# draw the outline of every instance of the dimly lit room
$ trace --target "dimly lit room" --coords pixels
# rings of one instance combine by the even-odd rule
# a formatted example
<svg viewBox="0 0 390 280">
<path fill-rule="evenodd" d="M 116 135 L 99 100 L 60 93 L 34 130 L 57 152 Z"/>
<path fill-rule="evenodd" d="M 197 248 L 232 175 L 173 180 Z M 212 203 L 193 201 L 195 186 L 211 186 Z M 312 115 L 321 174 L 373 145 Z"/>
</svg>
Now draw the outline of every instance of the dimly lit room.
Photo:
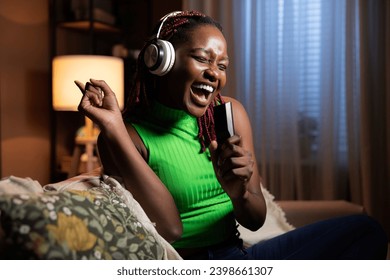
<svg viewBox="0 0 390 280">
<path fill-rule="evenodd" d="M 168 0 L 0 0 L 0 259 L 170 259 L 203 258 L 209 242 L 217 242 L 227 229 L 226 217 L 234 216 L 240 242 L 247 248 L 321 221 L 360 216 L 372 218 L 383 229 L 388 241 L 390 237 L 390 0 Z M 195 116 L 196 160 L 185 153 L 182 144 L 169 144 L 165 150 L 162 125 L 169 121 L 161 119 L 152 124 L 157 132 L 142 123 L 150 114 L 145 104 L 157 110 L 167 110 L 159 102 L 176 109 L 184 107 L 191 119 Z M 112 140 L 123 131 L 93 110 L 106 108 L 107 100 L 115 100 L 116 116 L 120 110 L 127 129 L 126 140 Z M 216 105 L 232 103 L 232 111 L 225 110 L 228 136 L 220 140 L 217 128 Z M 199 199 L 216 194 L 214 189 L 202 189 L 216 181 L 220 192 L 206 201 L 230 210 L 222 219 Z M 202 22 L 196 31 L 181 31 L 191 17 L 205 18 L 206 14 L 222 26 Z M 175 94 L 185 86 L 189 95 L 197 106 L 177 105 Z M 187 57 L 184 51 L 188 44 L 206 42 L 206 31 L 213 36 L 207 42 L 212 51 L 204 47 L 194 48 Z M 160 188 L 175 176 L 182 179 L 183 188 Z M 172 44 L 172 63 L 163 74 L 156 63 L 164 63 Z M 201 78 L 188 87 L 190 76 L 206 65 Z M 200 172 L 205 166 L 197 161 L 201 155 L 214 175 Z M 126 167 L 138 164 L 138 157 L 146 160 L 127 173 Z M 259 199 L 259 204 L 246 212 L 252 200 Z M 85 230 L 67 234 L 70 226 Z M 198 111 L 206 102 L 208 107 L 198 117 Z M 149 188 L 132 187 L 142 183 L 154 186 Z M 314 259 L 337 259 L 332 254 Z M 201 212 L 204 220 L 215 220 L 214 224 L 196 218 Z M 192 237 L 190 229 L 203 233 Z M 143 174 L 140 166 L 154 172 Z M 175 170 L 169 175 L 164 164 Z M 201 188 L 193 195 L 195 183 Z M 145 97 L 149 91 L 155 91 L 152 97 Z M 167 95 L 161 98 L 162 87 Z M 155 195 L 147 196 L 155 188 Z"/>
</svg>

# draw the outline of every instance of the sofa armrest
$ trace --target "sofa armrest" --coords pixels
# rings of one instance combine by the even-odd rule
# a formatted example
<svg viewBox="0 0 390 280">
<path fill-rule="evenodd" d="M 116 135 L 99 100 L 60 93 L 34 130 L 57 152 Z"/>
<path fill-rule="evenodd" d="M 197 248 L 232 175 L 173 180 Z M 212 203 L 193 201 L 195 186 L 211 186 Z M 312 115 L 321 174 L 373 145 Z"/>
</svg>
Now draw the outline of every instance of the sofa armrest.
<svg viewBox="0 0 390 280">
<path fill-rule="evenodd" d="M 282 208 L 285 213 L 288 222 L 292 224 L 293 226 L 298 227 L 318 221 L 334 217 L 349 215 L 354 214 L 362 214 L 365 212 L 363 206 L 342 200 L 315 200 L 311 201 L 307 200 L 280 200 L 275 202 Z"/>
</svg>

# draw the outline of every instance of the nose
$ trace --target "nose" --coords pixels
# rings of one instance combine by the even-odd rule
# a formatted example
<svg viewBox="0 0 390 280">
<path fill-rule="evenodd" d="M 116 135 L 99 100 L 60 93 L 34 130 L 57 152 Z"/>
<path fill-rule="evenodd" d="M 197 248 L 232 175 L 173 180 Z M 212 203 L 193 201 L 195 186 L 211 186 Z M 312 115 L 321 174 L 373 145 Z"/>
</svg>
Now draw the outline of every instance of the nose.
<svg viewBox="0 0 390 280">
<path fill-rule="evenodd" d="M 218 79 L 220 74 L 219 75 L 219 70 L 215 65 L 211 64 L 208 66 L 210 67 L 205 70 L 204 74 L 207 79 L 213 82 L 217 80 Z"/>
</svg>

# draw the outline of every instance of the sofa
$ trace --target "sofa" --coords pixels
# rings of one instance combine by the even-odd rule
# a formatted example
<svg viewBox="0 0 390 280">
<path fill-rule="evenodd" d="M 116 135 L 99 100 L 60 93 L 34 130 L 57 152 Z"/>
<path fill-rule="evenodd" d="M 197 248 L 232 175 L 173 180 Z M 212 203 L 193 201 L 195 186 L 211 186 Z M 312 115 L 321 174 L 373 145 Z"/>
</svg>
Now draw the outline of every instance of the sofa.
<svg viewBox="0 0 390 280">
<path fill-rule="evenodd" d="M 79 175 L 60 182 L 42 186 L 36 181 L 29 178 L 21 178 L 13 176 L 7 177 L 0 180 L 0 259 L 135 259 L 139 260 L 154 259 L 164 259 L 181 260 L 180 256 L 173 247 L 160 236 L 155 229 L 153 222 L 149 220 L 142 208 L 121 183 L 120 178 L 113 178 L 102 174 L 99 168 L 92 172 Z M 253 232 L 239 226 L 240 235 L 246 246 L 272 237 L 312 222 L 331 217 L 364 212 L 363 207 L 344 201 L 276 201 L 272 194 L 261 185 L 268 208 L 265 225 L 257 231 Z"/>
<path fill-rule="evenodd" d="M 306 200 L 308 201 L 300 200 L 284 200 L 275 202 L 282 208 L 285 213 L 286 218 L 292 225 L 296 227 L 300 227 L 317 221 L 340 216 L 356 214 L 361 214 L 365 213 L 363 206 L 343 200 Z"/>
</svg>

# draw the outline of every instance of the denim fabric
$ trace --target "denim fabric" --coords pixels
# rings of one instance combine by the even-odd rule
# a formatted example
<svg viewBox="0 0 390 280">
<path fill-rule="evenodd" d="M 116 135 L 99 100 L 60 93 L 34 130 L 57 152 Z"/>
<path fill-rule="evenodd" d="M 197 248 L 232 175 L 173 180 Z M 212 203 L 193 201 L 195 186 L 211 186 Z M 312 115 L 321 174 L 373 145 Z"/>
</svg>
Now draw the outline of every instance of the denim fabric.
<svg viewBox="0 0 390 280">
<path fill-rule="evenodd" d="M 240 241 L 222 246 L 213 246 L 187 259 L 208 259 L 212 260 L 223 259 L 232 259 L 243 260 L 247 259 L 268 260 L 284 259 L 307 260 L 318 260 L 361 259 L 365 260 L 372 259 L 386 259 L 388 239 L 382 227 L 374 220 L 368 216 L 364 215 L 353 215 L 318 222 L 299 228 L 276 237 L 259 243 L 254 245 L 248 249 L 244 249 Z"/>
</svg>

